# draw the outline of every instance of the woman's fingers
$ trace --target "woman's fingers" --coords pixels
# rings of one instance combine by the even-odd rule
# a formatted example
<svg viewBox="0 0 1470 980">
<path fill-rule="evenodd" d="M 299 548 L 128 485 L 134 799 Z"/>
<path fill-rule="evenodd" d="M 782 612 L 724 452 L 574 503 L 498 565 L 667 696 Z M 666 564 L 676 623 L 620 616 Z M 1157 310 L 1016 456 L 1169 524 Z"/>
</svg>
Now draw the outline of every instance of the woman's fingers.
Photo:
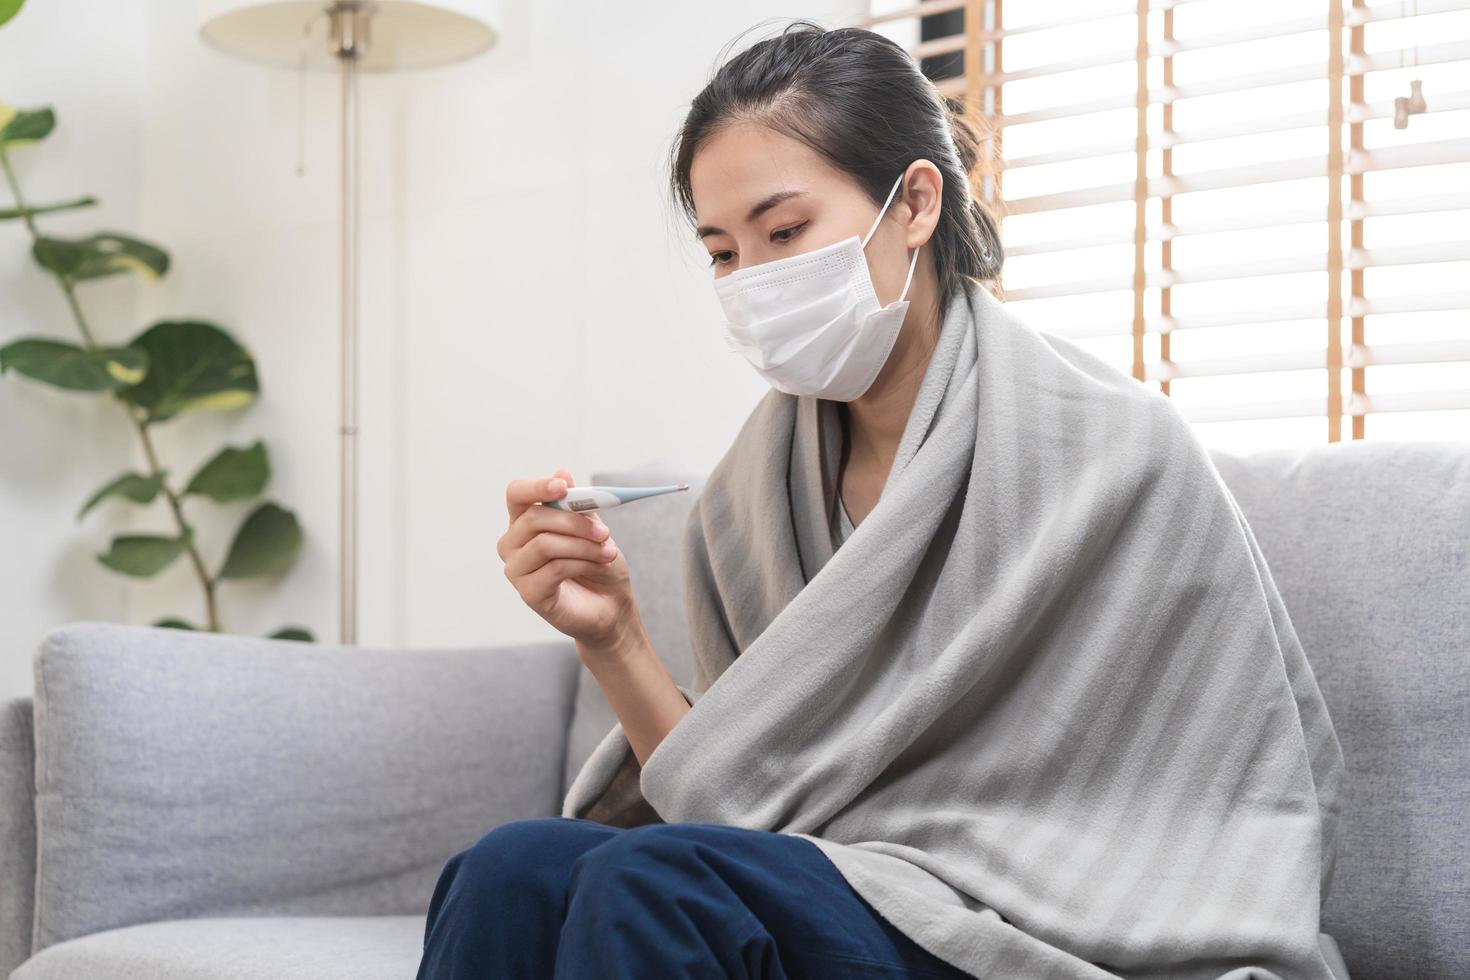
<svg viewBox="0 0 1470 980">
<path fill-rule="evenodd" d="M 533 608 L 542 609 L 557 595 L 561 582 L 570 578 L 596 578 L 606 572 L 613 560 L 601 561 L 589 561 L 577 558 L 559 557 L 550 560 L 534 571 L 515 580 L 514 585 L 524 601 Z"/>
<path fill-rule="evenodd" d="M 554 532 L 575 537 L 583 537 L 600 543 L 610 537 L 610 530 L 598 518 L 586 513 L 575 513 L 551 507 L 530 506 L 516 519 L 497 543 L 497 550 L 502 560 L 509 560 L 515 551 L 523 547 L 540 532 Z"/>
<path fill-rule="evenodd" d="M 512 480 L 507 486 L 506 497 L 509 518 L 513 522 L 532 505 L 543 501 L 560 499 L 572 484 L 570 476 L 564 468 L 556 472 L 561 475 L 548 478 L 533 478 Z"/>
<path fill-rule="evenodd" d="M 617 555 L 617 550 L 610 540 L 595 541 L 588 538 L 550 531 L 543 531 L 536 534 L 522 546 L 515 549 L 506 563 L 505 575 L 513 581 L 531 574 L 554 559 L 576 559 L 597 566 L 611 562 Z"/>
<path fill-rule="evenodd" d="M 560 499 L 574 483 L 569 469 L 558 468 L 552 477 L 514 480 L 508 484 L 506 494 L 510 525 L 497 543 L 497 552 L 505 563 L 504 572 L 527 604 L 539 610 L 556 597 L 562 581 L 568 578 L 597 577 L 616 561 L 620 550 L 611 542 L 610 531 L 596 514 L 577 513 L 539 505 L 547 501 Z"/>
</svg>

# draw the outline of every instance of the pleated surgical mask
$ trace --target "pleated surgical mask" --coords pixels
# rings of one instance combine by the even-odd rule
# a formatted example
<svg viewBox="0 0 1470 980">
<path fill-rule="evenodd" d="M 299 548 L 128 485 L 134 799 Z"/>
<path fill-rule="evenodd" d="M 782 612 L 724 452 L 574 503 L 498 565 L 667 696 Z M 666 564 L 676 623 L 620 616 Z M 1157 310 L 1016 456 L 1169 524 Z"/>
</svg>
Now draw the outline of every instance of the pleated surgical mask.
<svg viewBox="0 0 1470 980">
<path fill-rule="evenodd" d="M 856 235 L 821 248 L 738 270 L 716 280 L 713 286 L 724 310 L 727 347 L 742 354 L 773 387 L 788 393 L 852 402 L 869 389 L 891 352 L 909 306 L 906 296 L 919 254 L 915 247 L 900 298 L 884 307 L 877 298 L 864 251 L 904 178 L 900 173 L 871 228 L 860 241 Z"/>
</svg>

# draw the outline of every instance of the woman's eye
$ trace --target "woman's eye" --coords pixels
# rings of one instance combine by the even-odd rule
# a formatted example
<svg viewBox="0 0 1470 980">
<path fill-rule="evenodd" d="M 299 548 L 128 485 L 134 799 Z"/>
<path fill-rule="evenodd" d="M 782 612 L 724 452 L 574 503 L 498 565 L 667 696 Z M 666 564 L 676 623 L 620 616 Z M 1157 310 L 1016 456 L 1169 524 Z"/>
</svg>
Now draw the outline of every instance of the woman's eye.
<svg viewBox="0 0 1470 980">
<path fill-rule="evenodd" d="M 806 221 L 798 225 L 783 229 L 778 229 L 772 233 L 772 239 L 782 242 L 788 242 L 799 232 L 804 228 Z M 777 237 L 783 235 L 787 237 Z"/>
<path fill-rule="evenodd" d="M 773 240 L 782 243 L 790 242 L 805 226 L 806 222 L 802 222 L 801 224 L 787 228 L 774 230 L 771 236 Z M 711 254 L 710 266 L 725 265 L 730 261 L 728 257 L 733 254 L 727 250 Z"/>
</svg>

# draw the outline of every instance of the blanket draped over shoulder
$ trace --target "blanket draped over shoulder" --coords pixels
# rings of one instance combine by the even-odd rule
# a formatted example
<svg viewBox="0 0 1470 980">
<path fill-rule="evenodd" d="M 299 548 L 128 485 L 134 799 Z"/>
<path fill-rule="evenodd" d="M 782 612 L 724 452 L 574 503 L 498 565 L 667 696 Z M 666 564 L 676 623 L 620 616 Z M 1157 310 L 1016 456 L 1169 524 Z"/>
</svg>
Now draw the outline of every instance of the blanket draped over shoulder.
<svg viewBox="0 0 1470 980">
<path fill-rule="evenodd" d="M 1341 749 L 1317 683 L 1253 534 L 1209 457 L 1174 403 L 1074 343 L 1036 331 L 978 283 L 968 283 L 950 303 L 879 502 L 835 552 L 829 525 L 841 436 L 834 402 L 770 391 L 757 405 L 704 487 L 685 527 L 683 567 L 695 676 L 683 693 L 692 706 L 640 768 L 619 724 L 601 741 L 571 786 L 561 814 L 629 826 L 653 822 L 709 822 L 804 836 L 822 849 L 859 894 L 923 948 L 978 977 L 1332 980 L 1318 913 L 1332 876 L 1344 772 Z"/>
</svg>

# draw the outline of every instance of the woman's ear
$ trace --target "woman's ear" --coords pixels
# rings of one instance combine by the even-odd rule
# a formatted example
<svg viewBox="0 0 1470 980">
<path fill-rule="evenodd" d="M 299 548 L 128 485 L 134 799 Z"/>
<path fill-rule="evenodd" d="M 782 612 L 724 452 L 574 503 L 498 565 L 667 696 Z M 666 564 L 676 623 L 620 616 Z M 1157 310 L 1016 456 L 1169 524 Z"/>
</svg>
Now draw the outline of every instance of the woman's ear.
<svg viewBox="0 0 1470 980">
<path fill-rule="evenodd" d="M 907 210 L 905 244 L 907 248 L 916 248 L 929 241 L 938 223 L 941 213 L 943 186 L 943 174 L 930 160 L 921 159 L 913 162 L 907 170 L 901 194 L 902 202 Z"/>
</svg>

